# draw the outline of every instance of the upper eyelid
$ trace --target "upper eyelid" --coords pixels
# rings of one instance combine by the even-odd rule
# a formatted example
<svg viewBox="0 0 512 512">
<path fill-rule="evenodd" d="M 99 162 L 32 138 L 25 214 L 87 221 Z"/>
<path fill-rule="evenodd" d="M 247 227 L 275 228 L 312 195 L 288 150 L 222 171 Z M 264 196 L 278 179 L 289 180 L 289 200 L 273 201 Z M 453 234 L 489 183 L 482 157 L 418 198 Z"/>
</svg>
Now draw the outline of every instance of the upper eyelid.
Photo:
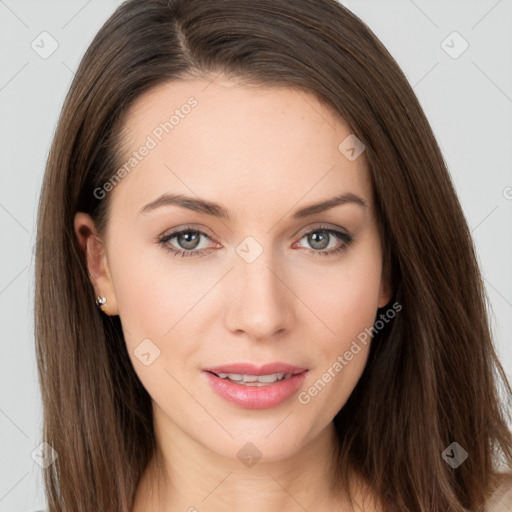
<svg viewBox="0 0 512 512">
<path fill-rule="evenodd" d="M 300 235 L 301 239 L 305 235 L 311 232 L 324 230 L 327 231 L 332 231 L 339 232 L 349 235 L 349 231 L 346 229 L 339 226 L 328 225 L 329 223 L 321 223 L 321 224 L 314 226 L 310 228 L 306 228 L 303 230 L 299 230 L 295 236 L 299 236 L 299 232 L 303 234 Z"/>
</svg>

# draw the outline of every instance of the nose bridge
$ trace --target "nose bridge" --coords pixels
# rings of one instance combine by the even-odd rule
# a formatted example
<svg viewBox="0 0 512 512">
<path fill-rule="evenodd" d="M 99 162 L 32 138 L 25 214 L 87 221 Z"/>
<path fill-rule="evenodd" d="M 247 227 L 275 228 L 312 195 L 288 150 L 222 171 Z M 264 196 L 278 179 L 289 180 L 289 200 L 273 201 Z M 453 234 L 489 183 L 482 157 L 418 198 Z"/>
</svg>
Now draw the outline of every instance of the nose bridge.
<svg viewBox="0 0 512 512">
<path fill-rule="evenodd" d="M 286 278 L 279 269 L 279 265 L 274 258 L 274 252 L 270 246 L 265 247 L 252 236 L 247 236 L 236 248 L 236 253 L 234 257 L 234 271 L 231 275 L 229 283 L 228 300 L 226 319 L 227 327 L 233 331 L 241 330 L 246 332 L 250 337 L 261 340 L 269 338 L 276 332 L 290 328 L 293 315 L 293 295 L 285 284 Z"/>
</svg>

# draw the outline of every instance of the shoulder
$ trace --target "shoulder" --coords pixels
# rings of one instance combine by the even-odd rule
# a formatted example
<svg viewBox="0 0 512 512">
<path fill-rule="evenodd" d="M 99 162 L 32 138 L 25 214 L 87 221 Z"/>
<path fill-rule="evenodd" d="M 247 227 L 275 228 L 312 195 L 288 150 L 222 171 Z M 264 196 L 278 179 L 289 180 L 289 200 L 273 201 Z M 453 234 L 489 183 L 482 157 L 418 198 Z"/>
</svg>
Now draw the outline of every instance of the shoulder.
<svg viewBox="0 0 512 512">
<path fill-rule="evenodd" d="M 486 505 L 485 512 L 510 512 L 512 509 L 512 484 L 510 481 L 506 481 L 501 484 L 491 496 Z"/>
<path fill-rule="evenodd" d="M 354 492 L 353 496 L 356 509 L 349 508 L 355 512 L 385 512 L 385 507 L 375 492 L 371 484 L 365 479 L 358 476 L 354 476 L 352 481 L 354 486 L 353 488 Z"/>
</svg>

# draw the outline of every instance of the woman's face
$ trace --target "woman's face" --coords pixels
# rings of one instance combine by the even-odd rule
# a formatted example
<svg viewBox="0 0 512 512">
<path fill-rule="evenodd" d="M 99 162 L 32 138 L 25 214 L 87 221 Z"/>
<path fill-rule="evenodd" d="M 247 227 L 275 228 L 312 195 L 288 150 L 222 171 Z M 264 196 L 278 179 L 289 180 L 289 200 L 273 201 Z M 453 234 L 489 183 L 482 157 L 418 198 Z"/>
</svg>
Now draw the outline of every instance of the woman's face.
<svg viewBox="0 0 512 512">
<path fill-rule="evenodd" d="M 111 196 L 111 210 L 99 269 L 92 281 L 98 294 L 107 297 L 107 312 L 120 315 L 127 347 L 134 369 L 153 400 L 157 425 L 160 432 L 178 432 L 218 454 L 233 458 L 250 441 L 268 461 L 292 455 L 325 430 L 351 394 L 365 366 L 370 345 L 357 338 L 374 324 L 377 308 L 386 305 L 392 295 L 383 275 L 381 246 L 364 150 L 349 137 L 350 130 L 312 95 L 287 88 L 251 89 L 226 80 L 208 81 L 197 80 L 163 85 L 138 98 L 127 116 L 122 172 L 95 194 Z M 335 198 L 350 194 L 346 202 L 328 204 Z M 327 203 L 324 207 L 304 209 L 318 203 Z M 77 216 L 76 231 L 85 219 Z M 180 204 L 169 197 L 181 196 Z"/>
</svg>

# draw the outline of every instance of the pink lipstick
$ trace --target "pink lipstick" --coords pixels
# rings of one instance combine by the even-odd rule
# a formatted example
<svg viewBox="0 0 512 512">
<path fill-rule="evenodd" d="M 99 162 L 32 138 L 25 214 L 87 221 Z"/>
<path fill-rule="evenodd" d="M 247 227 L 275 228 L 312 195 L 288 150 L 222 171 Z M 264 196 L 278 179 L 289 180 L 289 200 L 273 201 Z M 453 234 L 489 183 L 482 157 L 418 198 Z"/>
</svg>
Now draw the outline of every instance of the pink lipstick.
<svg viewBox="0 0 512 512">
<path fill-rule="evenodd" d="M 236 363 L 217 366 L 203 369 L 209 384 L 216 393 L 227 401 L 240 407 L 254 409 L 262 409 L 274 407 L 284 402 L 296 393 L 303 384 L 308 369 L 279 362 L 273 362 L 258 367 L 250 363 Z"/>
</svg>

